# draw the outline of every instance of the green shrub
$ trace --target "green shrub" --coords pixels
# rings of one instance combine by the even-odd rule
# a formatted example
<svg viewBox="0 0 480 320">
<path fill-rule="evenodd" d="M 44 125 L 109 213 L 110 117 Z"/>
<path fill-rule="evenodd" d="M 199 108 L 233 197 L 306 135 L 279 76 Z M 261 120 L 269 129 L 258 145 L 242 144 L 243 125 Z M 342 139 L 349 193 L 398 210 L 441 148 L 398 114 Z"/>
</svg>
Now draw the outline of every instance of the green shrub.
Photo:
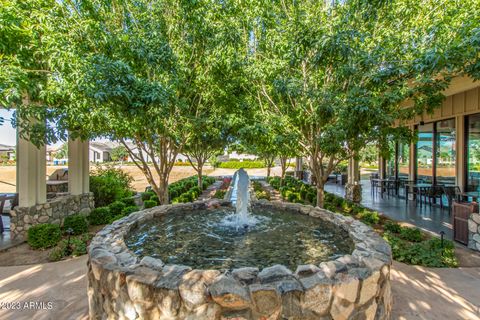
<svg viewBox="0 0 480 320">
<path fill-rule="evenodd" d="M 145 201 L 144 202 L 144 208 L 146 209 L 154 207 L 158 205 L 158 202 L 157 202 L 153 200 L 147 200 Z"/>
<path fill-rule="evenodd" d="M 226 192 L 226 190 L 216 190 L 215 195 L 214 193 L 214 198 L 220 199 L 224 199 Z"/>
<path fill-rule="evenodd" d="M 361 220 L 363 222 L 370 225 L 374 224 L 378 224 L 380 220 L 380 218 L 377 212 L 372 211 L 365 209 L 361 212 L 357 214 L 357 218 Z"/>
<path fill-rule="evenodd" d="M 65 233 L 66 232 L 70 229 L 72 229 L 74 235 L 79 235 L 88 232 L 88 223 L 84 215 L 78 214 L 77 214 L 69 216 L 65 217 L 63 225 L 63 229 Z"/>
<path fill-rule="evenodd" d="M 109 222 L 109 224 L 113 223 L 115 221 L 125 217 L 127 215 L 121 214 L 120 214 L 110 217 Z"/>
<path fill-rule="evenodd" d="M 228 161 L 219 163 L 218 167 L 221 168 L 235 169 L 246 168 L 265 168 L 265 164 L 264 161 L 258 160 L 245 160 L 241 161 L 237 160 L 230 160 Z"/>
<path fill-rule="evenodd" d="M 100 225 L 107 224 L 111 216 L 110 211 L 108 207 L 98 207 L 100 208 L 96 208 L 91 211 L 88 217 L 89 223 L 92 225 Z"/>
<path fill-rule="evenodd" d="M 60 246 L 58 246 L 54 248 L 50 251 L 48 259 L 52 262 L 59 261 L 63 258 L 65 257 L 65 249 L 64 247 L 59 245 Z"/>
<path fill-rule="evenodd" d="M 398 223 L 391 221 L 387 221 L 384 225 L 383 227 L 385 231 L 395 234 L 397 234 L 401 232 L 401 227 Z"/>
<path fill-rule="evenodd" d="M 406 240 L 412 242 L 419 242 L 423 240 L 423 236 L 421 230 L 417 228 L 403 227 L 402 226 L 400 232 L 399 236 L 401 239 Z"/>
<path fill-rule="evenodd" d="M 110 211 L 110 215 L 113 216 L 118 215 L 122 213 L 122 211 L 126 206 L 123 202 L 119 201 L 115 201 L 108 206 Z"/>
<path fill-rule="evenodd" d="M 287 201 L 292 202 L 298 202 L 296 201 L 301 200 L 300 194 L 296 192 L 291 191 L 287 191 L 286 193 L 286 197 Z"/>
<path fill-rule="evenodd" d="M 308 192 L 306 195 L 305 200 L 312 204 L 316 203 L 316 194 L 312 192 Z"/>
<path fill-rule="evenodd" d="M 28 243 L 33 249 L 48 248 L 55 246 L 60 241 L 61 237 L 61 230 L 59 225 L 53 224 L 40 224 L 32 226 L 28 229 L 27 238 Z"/>
<path fill-rule="evenodd" d="M 419 265 L 427 267 L 457 267 L 458 263 L 454 251 L 454 246 L 453 242 L 444 239 L 444 245 L 442 249 L 440 238 L 434 238 L 424 241 L 412 243 L 395 236 L 388 232 L 384 232 L 384 239 L 389 243 L 392 249 L 392 255 L 395 260 L 408 264 Z"/>
<path fill-rule="evenodd" d="M 62 240 L 55 248 L 53 248 L 49 255 L 49 261 L 58 261 L 65 257 L 69 254 L 74 257 L 83 255 L 87 253 L 87 245 L 89 238 L 89 234 L 78 237 L 70 237 L 70 244 L 67 239 Z M 70 248 L 67 247 L 70 246 Z"/>
<path fill-rule="evenodd" d="M 135 206 L 136 205 L 135 201 L 135 197 L 131 196 L 132 197 L 126 197 L 119 200 L 124 203 L 127 207 L 131 206 Z"/>
<path fill-rule="evenodd" d="M 129 196 L 133 193 L 130 191 L 132 178 L 126 173 L 119 169 L 113 167 L 103 168 L 99 166 L 90 177 L 90 191 L 94 193 L 95 205 L 98 207 L 106 206 L 113 202 Z"/>
<path fill-rule="evenodd" d="M 259 200 L 263 199 L 270 200 L 270 195 L 264 190 L 259 190 L 261 191 L 256 191 L 255 194 L 257 199 Z"/>
<path fill-rule="evenodd" d="M 143 192 L 141 195 L 142 202 L 143 201 L 150 200 L 150 199 L 152 195 L 152 193 L 148 192 Z"/>
<path fill-rule="evenodd" d="M 134 212 L 138 211 L 138 207 L 134 205 L 132 206 L 125 207 L 124 209 L 123 209 L 121 214 L 125 216 L 126 216 Z"/>
</svg>

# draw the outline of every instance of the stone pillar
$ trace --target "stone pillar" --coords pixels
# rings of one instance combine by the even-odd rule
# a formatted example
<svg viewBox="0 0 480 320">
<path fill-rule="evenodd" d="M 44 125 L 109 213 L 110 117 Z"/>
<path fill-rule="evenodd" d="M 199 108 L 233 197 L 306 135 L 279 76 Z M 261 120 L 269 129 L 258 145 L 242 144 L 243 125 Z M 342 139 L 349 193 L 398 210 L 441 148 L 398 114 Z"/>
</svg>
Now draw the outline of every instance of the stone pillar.
<svg viewBox="0 0 480 320">
<path fill-rule="evenodd" d="M 68 181 L 69 191 L 71 195 L 79 195 L 88 192 L 89 178 L 88 174 L 89 170 L 88 153 L 88 141 L 83 141 L 79 138 L 75 139 L 68 139 Z"/>
<path fill-rule="evenodd" d="M 465 126 L 464 115 L 456 116 L 456 165 L 455 163 L 456 169 L 456 185 L 459 186 L 462 191 L 465 191 L 464 188 L 466 184 L 465 177 L 465 166 L 464 166 L 466 154 L 465 135 Z"/>
<path fill-rule="evenodd" d="M 353 157 L 349 159 L 348 166 L 348 180 L 345 186 L 345 195 L 346 199 L 350 200 L 357 203 L 360 203 L 362 199 L 362 190 L 360 182 L 360 178 L 359 161 Z"/>
<path fill-rule="evenodd" d="M 46 203 L 46 147 L 42 146 L 38 148 L 29 141 L 18 136 L 17 155 L 17 191 L 19 194 L 19 207 L 29 207 L 38 204 Z"/>
<path fill-rule="evenodd" d="M 303 159 L 302 157 L 298 157 L 296 158 L 295 173 L 295 177 L 298 179 L 303 179 Z"/>
</svg>

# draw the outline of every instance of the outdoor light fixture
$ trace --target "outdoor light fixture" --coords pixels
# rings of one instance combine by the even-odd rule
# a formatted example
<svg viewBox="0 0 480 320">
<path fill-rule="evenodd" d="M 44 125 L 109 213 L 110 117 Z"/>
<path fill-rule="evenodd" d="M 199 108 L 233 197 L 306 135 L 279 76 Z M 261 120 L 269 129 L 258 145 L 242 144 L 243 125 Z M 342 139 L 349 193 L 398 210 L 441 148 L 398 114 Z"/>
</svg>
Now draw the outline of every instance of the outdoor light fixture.
<svg viewBox="0 0 480 320">
<path fill-rule="evenodd" d="M 65 249 L 65 255 L 68 256 L 71 254 L 73 250 L 72 249 L 70 244 L 71 234 L 72 236 L 74 232 L 72 228 L 68 228 L 66 231 L 66 232 L 68 235 L 67 245 Z"/>
</svg>

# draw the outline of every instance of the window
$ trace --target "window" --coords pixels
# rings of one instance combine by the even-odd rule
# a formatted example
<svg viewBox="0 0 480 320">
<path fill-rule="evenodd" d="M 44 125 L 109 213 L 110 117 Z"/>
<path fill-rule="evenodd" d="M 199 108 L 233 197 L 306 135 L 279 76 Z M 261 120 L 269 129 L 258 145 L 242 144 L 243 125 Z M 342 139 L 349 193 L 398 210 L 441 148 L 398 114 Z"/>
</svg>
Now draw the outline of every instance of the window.
<svg viewBox="0 0 480 320">
<path fill-rule="evenodd" d="M 434 127 L 432 122 L 427 124 L 421 125 L 418 126 L 418 139 L 416 148 L 417 152 L 416 156 L 417 160 L 417 179 L 422 180 L 426 183 L 433 183 L 433 129 Z"/>
<path fill-rule="evenodd" d="M 480 191 L 480 124 L 480 114 L 476 114 L 467 117 L 466 125 L 467 133 L 467 142 L 466 140 L 467 148 L 466 168 L 467 176 L 467 191 Z"/>
<path fill-rule="evenodd" d="M 455 171 L 456 157 L 456 148 L 455 141 L 456 143 L 455 126 L 455 119 L 451 119 L 447 120 L 436 122 L 435 138 L 436 148 L 435 175 L 437 184 L 455 185 L 456 169 Z"/>
</svg>

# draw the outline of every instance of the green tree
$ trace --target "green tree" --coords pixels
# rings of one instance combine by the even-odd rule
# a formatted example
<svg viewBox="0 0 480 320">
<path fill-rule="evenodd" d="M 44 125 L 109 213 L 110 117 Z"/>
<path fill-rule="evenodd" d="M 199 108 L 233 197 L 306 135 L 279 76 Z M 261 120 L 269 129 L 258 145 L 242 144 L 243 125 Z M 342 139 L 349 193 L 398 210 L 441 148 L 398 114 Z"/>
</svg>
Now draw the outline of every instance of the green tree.
<svg viewBox="0 0 480 320">
<path fill-rule="evenodd" d="M 110 156 L 112 160 L 112 161 L 116 162 L 119 161 L 122 165 L 123 163 L 123 161 L 127 158 L 129 154 L 126 148 L 122 145 L 114 148 L 110 151 Z"/>
<path fill-rule="evenodd" d="M 252 61 L 252 83 L 257 87 L 255 95 L 259 95 L 270 114 L 283 117 L 300 137 L 299 141 L 303 155 L 310 159 L 309 167 L 317 183 L 317 206 L 324 207 L 324 187 L 329 175 L 340 162 L 352 157 L 358 158 L 358 153 L 367 143 L 377 142 L 383 151 L 388 147 L 388 141 L 398 137 L 411 138 L 412 133 L 402 126 L 402 122 L 426 111 L 432 111 L 443 99 L 441 92 L 447 85 L 452 76 L 468 72 L 471 76 L 478 77 L 478 54 L 473 53 L 479 45 L 478 30 L 471 21 L 475 21 L 479 11 L 473 1 L 468 1 L 459 9 L 455 1 L 445 2 L 440 11 L 436 1 L 425 1 L 421 3 L 406 0 L 369 2 L 358 0 L 331 6 L 321 1 L 309 2 L 261 1 L 260 8 L 250 14 L 254 47 L 250 56 Z M 408 100 L 408 108 L 401 104 Z"/>
<path fill-rule="evenodd" d="M 54 155 L 55 159 L 64 159 L 68 158 L 68 143 L 63 143 L 57 150 Z"/>
<path fill-rule="evenodd" d="M 84 6 L 79 14 L 77 8 L 71 12 L 80 21 L 74 34 L 82 37 L 72 37 L 72 45 L 83 54 L 84 64 L 80 63 L 78 80 L 72 79 L 74 91 L 85 94 L 81 114 L 88 117 L 90 126 L 81 126 L 83 131 L 88 130 L 93 136 L 105 136 L 121 142 L 134 162 L 143 172 L 162 204 L 168 203 L 168 179 L 177 155 L 188 146 L 190 151 L 203 142 L 197 133 L 210 121 L 209 108 L 225 110 L 241 101 L 241 83 L 235 80 L 242 70 L 238 55 L 242 52 L 239 30 L 232 27 L 231 8 L 208 1 L 185 2 L 181 1 L 156 1 L 116 2 L 114 7 L 107 3 L 92 1 L 90 6 Z M 153 167 L 149 166 L 145 154 L 153 161 Z M 134 148 L 126 143 L 127 139 L 133 142 Z"/>
</svg>

